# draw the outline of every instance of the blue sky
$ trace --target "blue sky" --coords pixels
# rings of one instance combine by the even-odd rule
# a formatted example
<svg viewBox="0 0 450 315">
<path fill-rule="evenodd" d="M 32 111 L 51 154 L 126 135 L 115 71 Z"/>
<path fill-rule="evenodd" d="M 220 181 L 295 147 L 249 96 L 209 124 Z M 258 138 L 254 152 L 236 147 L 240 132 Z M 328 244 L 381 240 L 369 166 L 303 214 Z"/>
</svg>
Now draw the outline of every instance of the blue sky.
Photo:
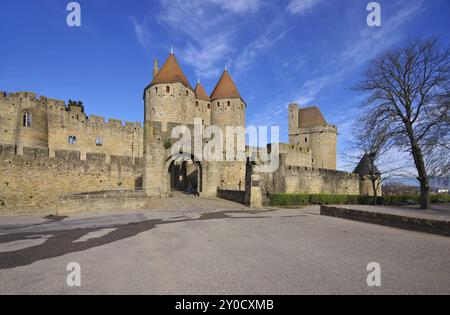
<svg viewBox="0 0 450 315">
<path fill-rule="evenodd" d="M 341 134 L 339 144 L 340 164 L 343 168 L 342 153 L 348 150 L 347 141 L 351 140 L 353 119 L 358 115 L 360 98 L 351 88 L 358 81 L 360 73 L 371 58 L 388 48 L 398 45 L 409 38 L 438 35 L 445 44 L 450 43 L 450 0 L 393 0 L 379 1 L 382 9 L 382 27 L 369 29 L 366 22 L 368 0 L 79 0 L 82 10 L 82 27 L 70 29 L 66 24 L 67 0 L 2 0 L 0 4 L 0 90 L 11 92 L 18 91 L 32 91 L 48 97 L 66 100 L 73 99 L 84 101 L 88 113 L 132 121 L 143 121 L 143 89 L 151 81 L 153 61 L 155 57 L 162 63 L 168 55 L 172 42 L 177 57 L 192 85 L 199 76 L 207 91 L 211 93 L 226 63 L 248 105 L 248 124 L 281 126 L 281 140 L 287 141 L 287 107 L 290 102 L 298 102 L 301 106 L 318 105 L 330 123 L 338 125 Z"/>
</svg>

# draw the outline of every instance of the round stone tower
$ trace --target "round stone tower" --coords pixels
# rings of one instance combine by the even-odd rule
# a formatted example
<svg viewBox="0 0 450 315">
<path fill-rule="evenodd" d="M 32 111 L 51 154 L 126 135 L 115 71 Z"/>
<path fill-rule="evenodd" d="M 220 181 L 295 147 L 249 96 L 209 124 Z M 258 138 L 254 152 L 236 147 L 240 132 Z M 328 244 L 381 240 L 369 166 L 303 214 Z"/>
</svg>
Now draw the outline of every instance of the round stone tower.
<svg viewBox="0 0 450 315">
<path fill-rule="evenodd" d="M 171 153 L 170 146 L 166 144 L 172 140 L 171 135 L 172 129 L 177 126 L 186 126 L 194 123 L 195 111 L 196 95 L 189 82 L 178 63 L 173 53 L 171 53 L 163 66 L 159 70 L 156 61 L 153 70 L 154 76 L 152 81 L 145 89 L 144 93 L 145 111 L 144 146 L 144 171 L 143 186 L 148 196 L 161 196 L 167 194 L 171 186 L 166 183 L 170 183 L 172 178 L 169 176 L 170 166 L 165 164 L 171 159 Z"/>
<path fill-rule="evenodd" d="M 246 103 L 242 98 L 236 86 L 227 70 L 225 70 L 211 95 L 211 124 L 221 127 L 224 131 L 227 126 L 235 127 L 240 126 L 245 128 L 246 124 Z"/>
<path fill-rule="evenodd" d="M 239 156 L 239 152 L 243 154 L 245 151 L 245 140 L 246 114 L 246 103 L 242 98 L 236 86 L 227 70 L 225 70 L 211 95 L 211 125 L 219 126 L 222 130 L 224 139 L 224 160 L 228 159 L 222 163 L 219 186 L 221 189 L 234 190 L 245 190 L 245 156 Z M 234 149 L 233 155 L 226 151 L 227 145 L 227 127 L 234 128 L 234 146 L 231 147 Z M 238 133 L 235 127 L 240 127 L 244 137 L 238 141 Z M 235 157 L 230 160 L 230 155 Z"/>
<path fill-rule="evenodd" d="M 145 98 L 145 121 L 161 122 L 163 128 L 169 123 L 188 124 L 192 124 L 195 114 L 195 110 L 196 94 L 180 67 L 173 53 L 172 52 L 160 70 L 157 69 L 157 65 L 155 62 L 153 82 L 145 89 L 144 100 Z"/>
<path fill-rule="evenodd" d="M 205 126 L 209 126 L 211 123 L 211 101 L 205 90 L 201 84 L 199 80 L 198 82 L 195 89 L 196 98 L 195 109 L 195 118 L 199 118 L 202 119 L 204 127 Z"/>
</svg>

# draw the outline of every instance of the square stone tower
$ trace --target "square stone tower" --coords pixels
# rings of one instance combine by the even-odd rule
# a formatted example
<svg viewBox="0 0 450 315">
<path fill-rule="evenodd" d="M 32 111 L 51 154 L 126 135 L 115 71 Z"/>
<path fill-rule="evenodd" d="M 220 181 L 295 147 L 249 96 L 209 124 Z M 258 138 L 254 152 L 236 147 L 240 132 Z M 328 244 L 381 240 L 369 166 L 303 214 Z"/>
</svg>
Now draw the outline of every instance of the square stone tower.
<svg viewBox="0 0 450 315">
<path fill-rule="evenodd" d="M 337 137 L 338 131 L 336 126 L 328 124 L 319 108 L 315 106 L 304 108 L 299 108 L 298 104 L 291 104 L 289 107 L 289 138 L 290 144 L 300 145 L 300 146 L 309 148 L 312 153 L 312 167 L 325 169 L 336 170 L 337 166 Z"/>
</svg>

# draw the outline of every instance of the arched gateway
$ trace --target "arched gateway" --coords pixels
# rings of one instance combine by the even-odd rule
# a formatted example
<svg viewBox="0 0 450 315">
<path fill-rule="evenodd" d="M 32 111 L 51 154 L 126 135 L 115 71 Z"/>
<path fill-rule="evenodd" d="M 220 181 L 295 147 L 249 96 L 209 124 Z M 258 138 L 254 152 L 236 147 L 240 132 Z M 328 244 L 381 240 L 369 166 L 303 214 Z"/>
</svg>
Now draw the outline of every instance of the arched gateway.
<svg viewBox="0 0 450 315">
<path fill-rule="evenodd" d="M 201 163 L 192 155 L 187 155 L 172 156 L 167 159 L 164 165 L 163 190 L 163 194 L 169 194 L 175 191 L 180 191 L 194 193 L 202 193 L 203 189 L 203 168 Z"/>
</svg>

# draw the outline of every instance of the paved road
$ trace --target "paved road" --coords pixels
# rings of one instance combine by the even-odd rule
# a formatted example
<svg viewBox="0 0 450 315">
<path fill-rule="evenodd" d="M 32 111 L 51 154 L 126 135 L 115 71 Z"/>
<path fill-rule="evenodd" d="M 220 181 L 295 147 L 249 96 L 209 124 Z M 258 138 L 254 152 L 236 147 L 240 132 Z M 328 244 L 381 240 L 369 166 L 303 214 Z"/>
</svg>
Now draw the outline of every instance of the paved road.
<svg viewBox="0 0 450 315">
<path fill-rule="evenodd" d="M 227 210 L 213 211 L 189 209 L 181 211 L 147 212 L 44 219 L 36 218 L 0 218 L 0 294 L 242 294 L 450 294 L 450 238 L 321 216 L 317 206 L 300 210 L 271 210 L 257 211 Z M 66 283 L 66 265 L 74 261 L 81 265 L 82 287 L 70 289 Z M 371 261 L 381 264 L 382 284 L 381 288 L 369 288 L 366 283 L 367 266 Z"/>
</svg>

